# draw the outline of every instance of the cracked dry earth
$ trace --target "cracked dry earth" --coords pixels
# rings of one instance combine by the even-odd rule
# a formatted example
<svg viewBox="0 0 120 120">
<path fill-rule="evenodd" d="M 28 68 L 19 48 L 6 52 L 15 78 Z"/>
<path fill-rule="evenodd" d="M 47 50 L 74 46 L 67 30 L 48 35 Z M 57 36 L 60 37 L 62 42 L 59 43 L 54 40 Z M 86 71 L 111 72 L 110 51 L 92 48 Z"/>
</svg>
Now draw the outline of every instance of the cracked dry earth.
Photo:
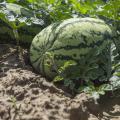
<svg viewBox="0 0 120 120">
<path fill-rule="evenodd" d="M 95 104 L 93 99 L 89 96 L 84 93 L 82 93 L 75 96 L 77 97 L 71 98 L 71 95 L 57 87 L 39 75 L 34 73 L 31 67 L 28 63 L 29 62 L 27 52 L 28 51 L 24 50 L 25 61 L 26 63 L 24 67 L 21 67 L 20 64 L 17 59 L 17 56 L 15 48 L 13 45 L 2 45 L 1 43 L 0 48 L 0 120 L 120 120 L 120 97 L 118 96 L 111 97 L 107 96 L 99 100 L 98 104 Z"/>
</svg>

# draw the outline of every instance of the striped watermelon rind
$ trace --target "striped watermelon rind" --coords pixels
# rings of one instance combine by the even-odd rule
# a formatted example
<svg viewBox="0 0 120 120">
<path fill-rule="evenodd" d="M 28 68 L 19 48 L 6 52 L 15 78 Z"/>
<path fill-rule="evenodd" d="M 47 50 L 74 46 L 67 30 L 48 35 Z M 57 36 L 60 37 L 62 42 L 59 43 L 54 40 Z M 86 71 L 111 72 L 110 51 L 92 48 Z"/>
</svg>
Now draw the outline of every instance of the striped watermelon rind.
<svg viewBox="0 0 120 120">
<path fill-rule="evenodd" d="M 39 25 L 31 24 L 33 25 L 29 26 L 26 25 L 18 29 L 19 37 L 21 38 L 19 38 L 21 43 L 27 44 L 30 45 L 32 41 L 36 34 L 38 34 L 43 28 Z M 9 26 L 4 22 L 1 20 L 0 21 L 0 39 L 1 37 L 0 43 L 15 42 L 15 39 L 12 28 L 9 27 L 11 26 Z"/>
<path fill-rule="evenodd" d="M 99 19 L 91 18 L 70 18 L 72 19 L 65 20 L 62 22 L 55 23 L 42 30 L 39 34 L 36 35 L 32 42 L 30 52 L 30 59 L 32 64 L 36 71 L 40 72 L 43 75 L 48 77 L 52 79 L 57 75 L 53 72 L 45 65 L 47 60 L 46 61 L 45 56 L 46 52 L 49 52 L 54 55 L 55 62 L 58 67 L 63 65 L 65 61 L 72 60 L 76 61 L 78 63 L 84 60 L 85 61 L 89 63 L 90 62 L 87 57 L 92 53 L 94 57 L 89 59 L 92 61 L 95 57 L 96 56 L 97 61 L 105 61 L 106 65 L 107 64 L 108 60 L 108 58 L 104 57 L 99 57 L 102 53 L 107 52 L 106 47 L 110 44 L 111 40 L 112 32 L 108 25 L 103 21 Z M 106 67 L 105 63 L 103 67 Z"/>
</svg>

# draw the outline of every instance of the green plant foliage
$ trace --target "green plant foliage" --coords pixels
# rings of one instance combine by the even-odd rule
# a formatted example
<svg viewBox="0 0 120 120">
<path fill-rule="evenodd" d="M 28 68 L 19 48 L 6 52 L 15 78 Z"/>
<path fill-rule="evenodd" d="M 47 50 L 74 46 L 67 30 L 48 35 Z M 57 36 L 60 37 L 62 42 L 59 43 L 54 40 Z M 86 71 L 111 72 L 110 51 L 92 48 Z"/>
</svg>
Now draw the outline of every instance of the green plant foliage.
<svg viewBox="0 0 120 120">
<path fill-rule="evenodd" d="M 18 3 L 18 2 L 13 1 L 11 2 L 10 0 L 7 2 L 1 2 L 0 5 L 0 26 L 1 26 L 3 30 L 0 30 L 0 35 L 3 35 L 4 32 L 6 35 L 7 36 L 2 36 L 0 37 L 4 39 L 2 40 L 6 40 L 10 39 L 10 36 L 13 40 L 14 38 L 16 39 L 22 40 L 23 43 L 25 39 L 25 43 L 27 42 L 31 42 L 34 36 L 32 36 L 36 34 L 44 27 L 42 26 L 46 26 L 46 23 L 44 19 L 42 21 L 42 13 L 36 14 L 37 12 L 32 7 L 32 6 L 33 5 L 26 1 L 27 2 L 22 2 L 22 1 Z M 17 35 L 13 35 L 15 32 Z M 47 23 L 49 24 L 49 20 L 46 21 L 48 21 Z M 19 35 L 20 33 L 20 37 L 19 39 Z M 30 34 L 31 32 L 31 35 L 27 35 Z M 31 7 L 29 7 L 30 5 Z M 33 30 L 33 34 L 32 32 Z M 26 36 L 25 34 L 26 32 Z M 17 38 L 15 37 L 17 36 Z M 8 3 L 9 2 L 11 3 Z"/>
<path fill-rule="evenodd" d="M 51 23 L 52 23 L 73 17 L 86 17 L 84 16 L 92 17 L 101 18 L 105 20 L 111 27 L 113 30 L 114 37 L 113 41 L 115 45 L 115 46 L 112 47 L 112 54 L 108 55 L 108 60 L 112 55 L 113 62 L 109 61 L 109 65 L 105 65 L 108 69 L 108 79 L 110 79 L 111 83 L 112 84 L 104 84 L 98 87 L 94 86 L 93 82 L 88 82 L 90 78 L 91 79 L 96 79 L 96 74 L 95 76 L 94 71 L 97 71 L 98 65 L 94 64 L 97 60 L 95 58 L 94 61 L 90 61 L 90 63 L 86 66 L 85 62 L 84 60 L 80 61 L 79 67 L 75 61 L 69 61 L 65 62 L 63 66 L 59 67 L 55 65 L 54 58 L 54 56 L 48 53 L 47 52 L 46 57 L 50 57 L 50 61 L 46 64 L 58 74 L 53 81 L 55 82 L 60 81 L 64 81 L 64 85 L 69 88 L 73 91 L 78 92 L 79 90 L 82 91 L 86 92 L 90 94 L 96 98 L 99 98 L 99 94 L 103 95 L 105 90 L 106 91 L 111 90 L 115 90 L 120 88 L 120 34 L 120 0 L 0 0 L 0 20 L 4 21 L 6 23 L 7 27 L 5 31 L 8 31 L 8 26 L 12 29 L 14 36 L 18 43 L 19 39 L 20 40 L 18 31 L 21 27 L 28 26 L 32 26 L 32 24 L 39 25 L 45 27 Z M 76 91 L 76 85 L 77 83 L 80 79 L 86 82 L 86 86 L 78 86 Z M 110 65 L 111 66 L 112 64 L 112 68 L 115 72 L 111 76 L 111 70 L 109 66 Z M 102 74 L 102 70 L 95 73 Z M 95 55 L 93 54 L 89 54 L 89 56 Z M 89 78 L 87 77 L 85 76 L 89 76 Z"/>
<path fill-rule="evenodd" d="M 118 71 L 113 74 L 115 75 L 110 78 L 110 82 L 106 84 L 105 83 L 103 84 L 99 84 L 97 87 L 94 82 L 95 81 L 91 81 L 91 77 L 90 76 L 86 78 L 85 75 L 81 80 L 81 73 L 80 69 L 81 65 L 79 65 L 74 61 L 66 61 L 63 66 L 62 66 L 58 68 L 58 65 L 57 67 L 54 60 L 54 56 L 48 52 L 47 51 L 46 57 L 51 59 L 49 59 L 50 61 L 46 64 L 57 72 L 57 75 L 53 80 L 54 83 L 58 82 L 63 81 L 64 86 L 71 90 L 73 94 L 76 93 L 84 92 L 91 95 L 95 100 L 99 99 L 101 95 L 104 95 L 106 91 L 112 91 L 117 89 L 120 88 L 120 82 L 119 78 L 120 74 L 120 69 L 119 69 L 120 67 L 117 69 Z M 91 69 L 92 71 L 92 67 L 91 65 Z M 94 70 L 94 67 L 93 68 Z"/>
<path fill-rule="evenodd" d="M 99 15 L 105 16 L 106 17 L 110 19 L 116 20 L 120 20 L 120 0 L 109 0 L 111 1 L 107 2 L 108 3 L 100 7 L 102 8 L 98 10 L 97 13 Z"/>
</svg>

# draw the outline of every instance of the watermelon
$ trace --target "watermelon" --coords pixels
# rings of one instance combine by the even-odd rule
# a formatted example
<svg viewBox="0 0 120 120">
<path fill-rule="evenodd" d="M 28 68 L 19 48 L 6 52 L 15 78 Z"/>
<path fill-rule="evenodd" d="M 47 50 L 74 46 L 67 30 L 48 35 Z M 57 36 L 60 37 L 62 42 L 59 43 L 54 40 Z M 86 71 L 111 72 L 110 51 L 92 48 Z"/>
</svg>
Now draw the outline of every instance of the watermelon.
<svg viewBox="0 0 120 120">
<path fill-rule="evenodd" d="M 30 45 L 32 41 L 36 34 L 37 34 L 44 28 L 42 26 L 34 24 L 33 24 L 29 26 L 26 25 L 18 29 L 18 31 L 20 38 L 20 42 L 26 44 Z M 12 28 L 9 28 L 11 27 L 7 25 L 4 21 L 0 20 L 0 43 L 15 42 L 16 42 L 15 39 Z"/>
<path fill-rule="evenodd" d="M 111 41 L 112 32 L 110 28 L 103 20 L 92 18 L 73 18 L 52 24 L 44 29 L 38 34 L 35 36 L 32 42 L 30 50 L 30 57 L 31 63 L 35 70 L 44 76 L 45 76 L 50 79 L 52 79 L 58 74 L 49 68 L 46 64 L 47 63 L 49 59 L 45 59 L 47 58 L 45 57 L 48 52 L 54 56 L 55 66 L 56 64 L 58 68 L 63 65 L 66 61 L 71 60 L 75 60 L 78 64 L 82 65 L 81 63 L 85 63 L 85 64 L 89 64 L 93 62 L 98 66 L 96 70 L 95 70 L 92 74 L 90 70 L 90 74 L 87 75 L 94 74 L 94 79 L 99 78 L 105 76 L 106 80 L 107 78 L 107 72 L 109 68 L 110 59 L 110 49 L 107 49 L 110 47 Z M 83 68 L 84 66 L 84 64 L 83 64 Z"/>
<path fill-rule="evenodd" d="M 48 19 L 47 15 L 41 13 L 41 17 L 36 18 L 40 21 L 42 22 L 40 23 L 32 22 L 31 25 L 28 26 L 27 24 L 19 28 L 18 31 L 20 38 L 20 42 L 25 44 L 29 44 L 30 45 L 32 41 L 32 40 L 35 36 L 37 34 L 46 26 L 49 24 L 50 24 L 50 22 L 49 17 Z M 2 6 L 5 10 L 6 9 L 12 13 L 14 14 L 12 15 L 18 15 L 16 16 L 22 17 L 33 18 L 34 16 L 33 12 L 30 10 L 21 6 L 22 5 L 18 5 L 13 3 L 6 3 Z M 0 43 L 3 43 L 12 42 L 10 41 L 15 42 L 15 39 L 12 28 L 5 22 L 1 19 L 0 20 Z M 47 19 L 46 21 L 46 16 L 47 18 Z"/>
</svg>

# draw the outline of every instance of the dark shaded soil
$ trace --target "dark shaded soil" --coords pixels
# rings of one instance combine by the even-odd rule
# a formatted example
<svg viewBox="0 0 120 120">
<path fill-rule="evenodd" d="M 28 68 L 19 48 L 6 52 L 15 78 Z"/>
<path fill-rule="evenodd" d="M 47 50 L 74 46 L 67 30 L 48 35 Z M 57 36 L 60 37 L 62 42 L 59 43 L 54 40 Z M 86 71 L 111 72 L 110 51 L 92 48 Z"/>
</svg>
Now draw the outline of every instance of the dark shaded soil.
<svg viewBox="0 0 120 120">
<path fill-rule="evenodd" d="M 32 68 L 29 64 L 29 60 L 26 49 L 25 51 L 24 49 L 24 55 L 26 64 L 22 67 L 21 68 L 21 63 L 19 62 L 17 58 L 18 58 L 15 47 L 12 45 L 2 45 L 1 43 L 0 48 L 0 120 L 120 120 L 120 97 L 118 96 L 108 96 L 101 98 L 100 102 L 96 105 L 94 101 L 88 94 L 82 93 L 73 98 L 72 99 L 70 94 L 58 88 L 41 76 L 37 74 L 34 73 Z"/>
</svg>

